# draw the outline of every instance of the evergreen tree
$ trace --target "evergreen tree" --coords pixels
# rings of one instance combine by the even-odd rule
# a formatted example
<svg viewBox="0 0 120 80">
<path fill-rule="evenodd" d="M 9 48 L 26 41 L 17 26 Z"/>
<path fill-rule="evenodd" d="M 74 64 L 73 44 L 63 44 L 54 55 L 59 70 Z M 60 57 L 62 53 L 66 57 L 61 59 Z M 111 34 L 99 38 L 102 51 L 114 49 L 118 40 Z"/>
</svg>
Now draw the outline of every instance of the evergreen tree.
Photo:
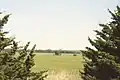
<svg viewBox="0 0 120 80">
<path fill-rule="evenodd" d="M 96 34 L 96 38 L 93 40 L 92 41 L 89 37 L 88 39 L 91 44 L 91 45 L 95 47 L 95 49 L 87 47 L 85 48 L 88 50 L 82 51 L 85 62 L 84 67 L 84 72 L 81 72 L 83 80 L 120 80 L 120 10 L 119 6 L 117 6 L 117 10 L 114 13 L 109 10 L 108 10 L 112 17 L 110 22 L 106 24 L 99 24 L 100 28 L 101 27 L 103 28 L 100 30 L 95 30 Z"/>
<path fill-rule="evenodd" d="M 10 38 L 5 36 L 10 32 L 6 32 L 3 30 L 3 26 L 8 22 L 8 17 L 9 19 L 10 14 L 3 16 L 0 20 L 0 80 L 44 80 L 44 78 L 48 75 L 44 74 L 46 71 L 35 72 L 31 71 L 31 68 L 35 65 L 34 62 L 34 58 L 35 54 L 33 54 L 34 50 L 36 45 L 34 45 L 32 49 L 29 52 L 27 49 L 30 43 L 29 41 L 24 47 L 20 47 L 18 46 L 18 42 L 16 42 L 14 38 Z M 2 14 L 1 12 L 0 15 Z"/>
</svg>

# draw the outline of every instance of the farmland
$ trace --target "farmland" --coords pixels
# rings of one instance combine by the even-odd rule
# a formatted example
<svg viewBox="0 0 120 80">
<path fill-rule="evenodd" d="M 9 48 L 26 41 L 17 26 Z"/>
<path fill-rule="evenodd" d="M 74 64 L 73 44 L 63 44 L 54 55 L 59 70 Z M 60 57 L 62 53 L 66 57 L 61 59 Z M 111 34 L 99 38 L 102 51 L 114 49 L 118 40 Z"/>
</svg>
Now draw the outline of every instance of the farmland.
<svg viewBox="0 0 120 80">
<path fill-rule="evenodd" d="M 52 54 L 48 53 L 49 54 L 45 53 L 44 54 L 42 53 L 34 53 L 36 54 L 35 59 L 35 64 L 37 64 L 33 67 L 33 71 L 48 70 L 48 78 L 45 79 L 48 80 L 81 80 L 78 78 L 80 78 L 79 74 L 79 70 L 82 70 L 83 69 L 83 65 L 81 64 L 83 64 L 83 60 L 81 56 L 82 55 L 74 56 L 71 54 L 65 54 L 61 56 L 56 56 L 51 53 Z"/>
</svg>

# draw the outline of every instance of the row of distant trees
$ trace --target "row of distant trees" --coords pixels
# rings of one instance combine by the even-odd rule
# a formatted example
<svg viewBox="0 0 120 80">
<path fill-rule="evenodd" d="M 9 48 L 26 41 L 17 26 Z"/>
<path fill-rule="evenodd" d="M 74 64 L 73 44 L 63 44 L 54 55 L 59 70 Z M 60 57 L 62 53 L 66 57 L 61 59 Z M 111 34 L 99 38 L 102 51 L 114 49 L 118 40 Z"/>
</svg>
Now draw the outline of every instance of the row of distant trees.
<svg viewBox="0 0 120 80">
<path fill-rule="evenodd" d="M 79 50 L 54 50 L 48 49 L 46 50 L 34 50 L 34 53 L 55 53 L 56 55 L 56 53 L 69 54 L 80 54 L 82 52 Z M 7 48 L 9 49 L 4 49 L 4 51 L 10 51 L 12 49 Z M 23 51 L 22 50 L 22 49 L 18 49 L 17 52 Z M 30 52 L 32 50 L 28 49 L 27 51 Z"/>
<path fill-rule="evenodd" d="M 48 49 L 46 50 L 36 50 L 33 52 L 38 53 L 53 53 L 58 52 L 66 54 L 74 54 L 72 53 L 80 54 L 81 51 L 79 50 L 54 50 Z"/>
</svg>

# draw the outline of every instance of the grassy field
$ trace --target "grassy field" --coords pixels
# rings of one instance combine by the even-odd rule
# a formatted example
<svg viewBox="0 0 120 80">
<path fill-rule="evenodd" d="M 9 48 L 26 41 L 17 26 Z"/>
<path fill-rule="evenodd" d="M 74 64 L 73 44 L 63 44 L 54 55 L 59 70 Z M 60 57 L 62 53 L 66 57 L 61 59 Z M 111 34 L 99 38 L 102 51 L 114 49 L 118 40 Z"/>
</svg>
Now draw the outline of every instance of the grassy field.
<svg viewBox="0 0 120 80">
<path fill-rule="evenodd" d="M 37 64 L 33 67 L 33 71 L 48 70 L 49 70 L 48 73 L 48 78 L 47 76 L 46 80 L 80 80 L 79 71 L 80 70 L 84 69 L 83 68 L 83 65 L 82 64 L 83 60 L 81 56 L 82 55 L 75 56 L 69 55 L 71 54 L 67 54 L 60 56 L 50 55 L 49 53 L 47 54 L 36 53 L 35 60 L 35 64 Z"/>
</svg>

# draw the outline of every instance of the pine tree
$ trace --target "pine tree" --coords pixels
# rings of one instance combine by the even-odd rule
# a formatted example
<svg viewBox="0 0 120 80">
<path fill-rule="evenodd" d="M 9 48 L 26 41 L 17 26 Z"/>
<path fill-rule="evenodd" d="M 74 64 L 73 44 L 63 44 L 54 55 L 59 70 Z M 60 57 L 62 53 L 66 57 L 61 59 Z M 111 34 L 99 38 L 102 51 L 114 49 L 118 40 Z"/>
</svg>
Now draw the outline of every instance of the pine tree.
<svg viewBox="0 0 120 80">
<path fill-rule="evenodd" d="M 99 24 L 99 26 L 103 29 L 99 30 L 95 30 L 96 34 L 96 38 L 93 40 L 89 38 L 88 39 L 92 46 L 94 46 L 95 49 L 88 47 L 85 48 L 88 50 L 82 51 L 85 62 L 84 65 L 84 72 L 81 72 L 83 80 L 120 80 L 120 10 L 119 6 L 117 6 L 117 10 L 114 13 L 109 10 L 108 10 L 112 17 L 110 22 L 105 24 Z"/>
<path fill-rule="evenodd" d="M 9 19 L 10 14 L 8 14 L 4 16 L 0 19 L 0 80 L 44 80 L 44 78 L 48 75 L 44 74 L 48 71 L 33 72 L 31 69 L 35 64 L 34 62 L 34 58 L 35 54 L 33 54 L 34 50 L 36 45 L 34 45 L 32 49 L 29 51 L 27 50 L 29 49 L 27 49 L 30 43 L 29 41 L 25 46 L 21 47 L 18 46 L 18 42 L 15 41 L 15 38 L 7 37 L 6 35 L 10 32 L 6 32 L 3 30 L 3 26 L 8 22 L 8 17 Z M 0 15 L 2 14 L 1 12 Z"/>
</svg>

